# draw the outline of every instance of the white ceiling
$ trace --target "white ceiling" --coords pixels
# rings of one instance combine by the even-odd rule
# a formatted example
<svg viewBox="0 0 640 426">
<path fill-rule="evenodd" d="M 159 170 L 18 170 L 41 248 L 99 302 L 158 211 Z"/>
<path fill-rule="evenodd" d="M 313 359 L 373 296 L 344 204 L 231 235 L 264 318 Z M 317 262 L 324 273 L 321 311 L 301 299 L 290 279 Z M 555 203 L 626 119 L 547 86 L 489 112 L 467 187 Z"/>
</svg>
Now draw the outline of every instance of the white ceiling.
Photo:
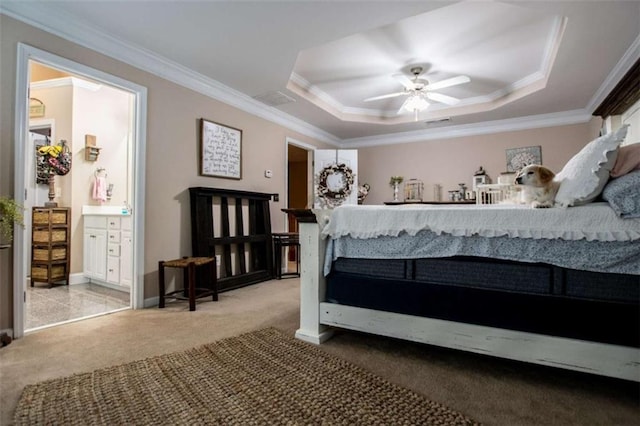
<svg viewBox="0 0 640 426">
<path fill-rule="evenodd" d="M 640 2 L 632 1 L 244 1 L 42 1 L 20 2 L 1 0 L 0 10 L 4 13 L 258 115 L 289 126 L 306 134 L 343 147 L 399 142 L 585 121 L 640 55 Z M 438 91 L 462 99 L 454 108 L 434 102 L 415 122 L 412 114 L 397 116 L 397 111 L 405 96 L 364 103 L 365 98 L 401 91 L 402 87 L 391 75 L 405 73 L 414 65 L 425 67 L 424 77 L 432 82 L 463 74 L 469 76 L 472 82 Z M 288 97 L 296 101 L 270 107 L 255 99 L 276 94 Z M 446 118 L 450 121 L 427 123 Z"/>
</svg>

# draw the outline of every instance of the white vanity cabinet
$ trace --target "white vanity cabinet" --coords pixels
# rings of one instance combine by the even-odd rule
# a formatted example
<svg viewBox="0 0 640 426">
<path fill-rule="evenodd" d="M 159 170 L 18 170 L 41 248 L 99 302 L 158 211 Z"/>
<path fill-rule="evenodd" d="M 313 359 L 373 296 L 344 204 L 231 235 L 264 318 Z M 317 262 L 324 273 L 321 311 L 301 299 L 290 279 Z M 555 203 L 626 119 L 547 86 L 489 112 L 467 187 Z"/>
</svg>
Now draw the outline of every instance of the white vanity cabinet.
<svg viewBox="0 0 640 426">
<path fill-rule="evenodd" d="M 83 268 L 85 277 L 94 280 L 106 280 L 107 260 L 107 237 L 106 222 L 107 218 L 104 216 L 84 216 L 83 261 Z"/>
<path fill-rule="evenodd" d="M 93 281 L 97 281 L 129 289 L 132 281 L 132 259 L 131 216 L 116 216 L 84 215 L 84 275 Z"/>
</svg>

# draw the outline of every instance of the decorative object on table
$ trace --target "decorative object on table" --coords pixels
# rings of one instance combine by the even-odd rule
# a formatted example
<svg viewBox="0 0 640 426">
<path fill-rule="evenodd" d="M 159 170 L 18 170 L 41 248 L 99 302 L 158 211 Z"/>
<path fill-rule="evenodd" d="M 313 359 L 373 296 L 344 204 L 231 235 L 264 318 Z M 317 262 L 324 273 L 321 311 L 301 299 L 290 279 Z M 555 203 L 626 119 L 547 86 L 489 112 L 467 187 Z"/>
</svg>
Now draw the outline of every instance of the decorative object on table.
<svg viewBox="0 0 640 426">
<path fill-rule="evenodd" d="M 492 181 L 491 180 L 489 176 L 485 174 L 481 174 L 483 175 L 474 175 L 473 180 L 473 185 L 472 187 L 475 192 L 478 188 L 478 185 L 483 185 L 488 184 Z"/>
<path fill-rule="evenodd" d="M 314 163 L 314 208 L 319 209 L 330 209 L 347 204 L 357 205 L 358 201 L 359 189 L 357 181 L 357 150 L 316 150 Z"/>
<path fill-rule="evenodd" d="M 207 120 L 202 117 L 201 122 L 200 149 L 200 174 L 204 176 L 227 178 L 240 180 L 242 177 L 241 151 L 242 137 L 242 130 L 231 127 Z"/>
<path fill-rule="evenodd" d="M 535 164 L 542 165 L 541 146 L 534 146 L 528 147 L 506 149 L 507 172 L 517 172 L 524 167 L 531 164 Z"/>
<path fill-rule="evenodd" d="M 502 172 L 498 177 L 498 184 L 507 185 L 513 185 L 515 180 L 516 174 L 515 172 Z"/>
<path fill-rule="evenodd" d="M 424 183 L 420 180 L 416 179 L 410 179 L 405 183 L 404 190 L 404 195 L 405 193 L 404 200 L 406 202 L 423 202 Z"/>
<path fill-rule="evenodd" d="M 45 207 L 57 207 L 57 203 L 53 201 L 55 197 L 55 175 L 63 176 L 69 173 L 71 166 L 71 154 L 66 141 L 62 139 L 58 145 L 46 145 L 40 146 L 37 150 L 39 157 L 38 167 L 43 174 L 47 176 L 47 183 L 49 186 L 49 191 L 48 195 L 49 201 L 45 203 Z"/>
<path fill-rule="evenodd" d="M 459 183 L 459 193 L 458 200 L 461 201 L 465 200 L 466 198 L 466 190 L 467 188 L 465 183 Z"/>
<path fill-rule="evenodd" d="M 481 167 L 480 165 L 479 169 L 474 172 L 474 174 L 472 184 L 472 190 L 476 192 L 478 185 L 481 185 L 490 183 L 491 181 L 485 170 L 482 165 Z"/>
<path fill-rule="evenodd" d="M 393 201 L 398 201 L 399 185 L 403 182 L 404 178 L 401 176 L 391 176 L 389 184 L 393 189 L 394 190 Z"/>
<path fill-rule="evenodd" d="M 24 225 L 23 218 L 23 207 L 17 203 L 16 203 L 14 199 L 8 197 L 0 196 L 0 248 L 9 247 L 13 239 L 13 230 L 15 224 L 22 226 Z"/>
<path fill-rule="evenodd" d="M 433 200 L 436 201 L 442 201 L 442 185 L 440 184 L 434 184 L 433 187 Z"/>
<path fill-rule="evenodd" d="M 358 187 L 358 204 L 363 204 L 364 201 L 368 194 L 370 190 L 370 186 L 368 183 L 364 183 L 364 184 Z"/>
</svg>

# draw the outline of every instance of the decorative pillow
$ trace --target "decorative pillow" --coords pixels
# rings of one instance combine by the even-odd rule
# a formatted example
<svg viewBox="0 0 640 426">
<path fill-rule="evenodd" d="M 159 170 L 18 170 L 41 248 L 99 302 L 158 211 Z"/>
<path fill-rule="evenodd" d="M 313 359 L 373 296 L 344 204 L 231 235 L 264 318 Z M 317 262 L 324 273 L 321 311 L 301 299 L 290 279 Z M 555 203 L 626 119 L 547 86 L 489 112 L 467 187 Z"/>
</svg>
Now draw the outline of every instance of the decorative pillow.
<svg viewBox="0 0 640 426">
<path fill-rule="evenodd" d="M 640 143 L 634 143 L 619 148 L 617 160 L 610 174 L 613 178 L 622 176 L 634 170 L 640 170 Z"/>
<path fill-rule="evenodd" d="M 603 199 L 607 201 L 616 213 L 623 218 L 636 218 L 640 217 L 640 170 L 638 170 L 612 180 L 605 187 L 602 194 Z"/>
<path fill-rule="evenodd" d="M 618 130 L 600 137 L 587 144 L 583 149 L 570 159 L 561 171 L 556 175 L 555 180 L 560 182 L 560 186 L 556 195 L 556 203 L 564 207 L 586 204 L 594 200 L 602 191 L 609 178 L 609 174 L 615 163 L 619 146 L 626 136 L 628 124 Z"/>
</svg>

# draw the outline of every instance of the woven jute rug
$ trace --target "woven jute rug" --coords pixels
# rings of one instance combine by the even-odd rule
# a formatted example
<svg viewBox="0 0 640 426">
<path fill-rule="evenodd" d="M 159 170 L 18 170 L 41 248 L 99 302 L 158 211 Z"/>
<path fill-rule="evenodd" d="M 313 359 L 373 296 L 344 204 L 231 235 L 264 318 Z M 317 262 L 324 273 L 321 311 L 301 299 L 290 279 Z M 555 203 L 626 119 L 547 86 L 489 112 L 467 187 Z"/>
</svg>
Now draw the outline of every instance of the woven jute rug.
<svg viewBox="0 0 640 426">
<path fill-rule="evenodd" d="M 28 386 L 23 391 L 14 416 L 15 424 L 100 425 L 220 424 L 229 425 L 462 425 L 476 424 L 472 420 L 444 406 L 385 380 L 307 343 L 295 339 L 273 328 L 268 328 L 180 352 L 155 357 Z"/>
</svg>

